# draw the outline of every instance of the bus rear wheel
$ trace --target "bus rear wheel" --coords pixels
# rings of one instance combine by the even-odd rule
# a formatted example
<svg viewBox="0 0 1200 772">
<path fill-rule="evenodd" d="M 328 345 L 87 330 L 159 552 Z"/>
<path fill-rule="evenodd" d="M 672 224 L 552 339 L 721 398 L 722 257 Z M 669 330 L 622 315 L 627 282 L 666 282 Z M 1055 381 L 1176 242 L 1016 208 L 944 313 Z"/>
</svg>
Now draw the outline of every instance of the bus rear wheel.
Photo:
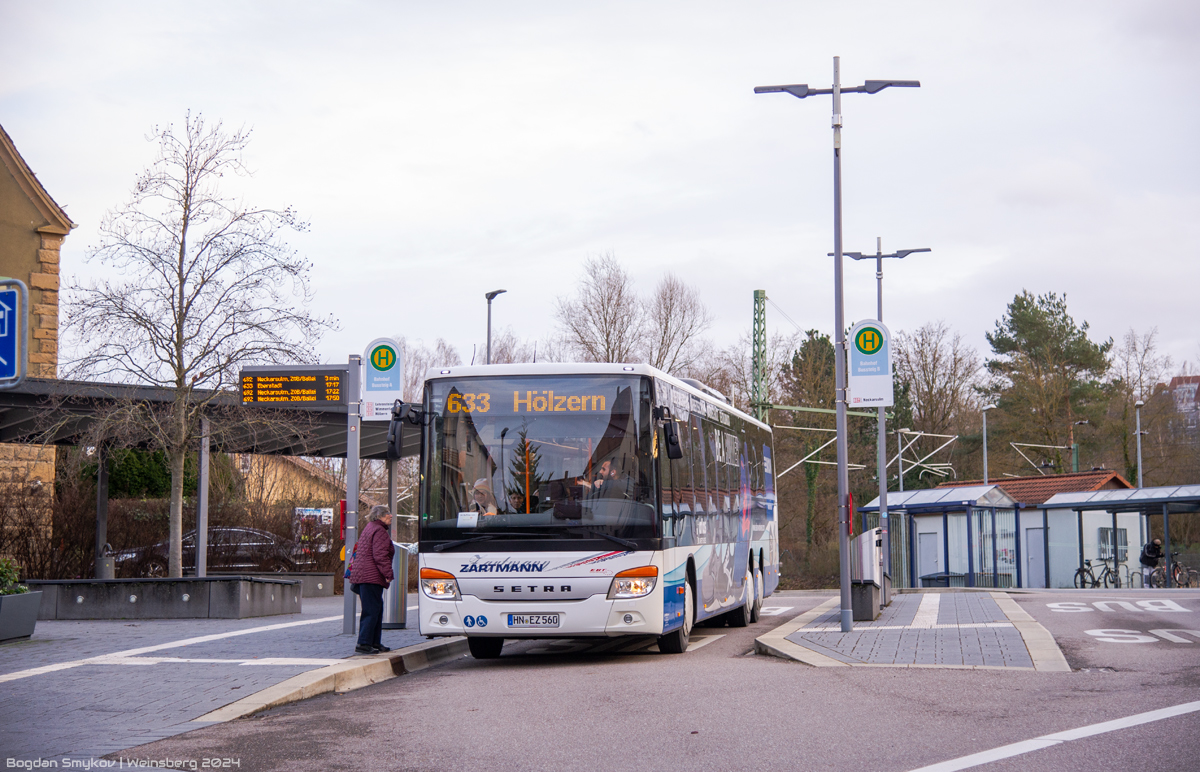
<svg viewBox="0 0 1200 772">
<path fill-rule="evenodd" d="M 755 593 L 754 604 L 751 610 L 751 622 L 759 622 L 764 596 L 764 583 L 761 569 L 756 568 L 754 571 L 754 583 Z"/>
<path fill-rule="evenodd" d="M 684 584 L 685 590 L 684 617 L 682 627 L 658 637 L 658 645 L 661 652 L 675 654 L 685 652 L 688 646 L 694 622 L 694 599 L 692 587 L 690 581 L 685 579 Z"/>
<path fill-rule="evenodd" d="M 469 650 L 473 657 L 477 659 L 492 659 L 500 656 L 504 641 L 504 638 L 482 637 L 468 637 L 467 639 Z"/>
</svg>

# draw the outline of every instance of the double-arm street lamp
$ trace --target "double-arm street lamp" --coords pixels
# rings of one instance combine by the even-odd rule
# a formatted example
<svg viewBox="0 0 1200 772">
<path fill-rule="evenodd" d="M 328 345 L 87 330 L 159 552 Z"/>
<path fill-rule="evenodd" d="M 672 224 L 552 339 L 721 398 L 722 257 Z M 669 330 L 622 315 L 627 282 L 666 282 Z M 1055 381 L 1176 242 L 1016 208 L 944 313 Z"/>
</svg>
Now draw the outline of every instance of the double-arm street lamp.
<svg viewBox="0 0 1200 772">
<path fill-rule="evenodd" d="M 836 359 L 836 408 L 839 550 L 841 567 L 841 630 L 846 633 L 853 630 L 853 617 L 851 593 L 849 529 L 852 521 L 849 498 L 846 399 L 846 346 L 843 299 L 843 263 L 841 165 L 841 137 L 842 121 L 841 98 L 843 93 L 877 93 L 888 87 L 919 87 L 919 81 L 883 80 L 868 80 L 861 86 L 843 88 L 840 83 L 840 57 L 834 57 L 834 74 L 832 87 L 827 89 L 812 89 L 806 84 L 763 86 L 754 88 L 755 94 L 772 93 L 787 93 L 801 99 L 818 95 L 831 95 L 834 162 L 834 267 Z"/>
<path fill-rule="evenodd" d="M 885 408 L 881 405 L 878 409 L 877 428 L 877 457 L 880 525 L 882 530 L 885 569 L 890 578 L 891 573 L 890 526 L 888 521 L 887 494 L 888 489 L 886 468 L 887 440 L 885 420 Z M 876 263 L 877 295 L 877 321 L 883 322 L 883 282 L 882 259 L 887 258 L 902 259 L 913 253 L 930 252 L 931 248 L 902 249 L 890 254 L 882 254 L 881 237 L 877 237 L 877 252 L 873 255 L 856 252 L 843 252 L 844 256 L 857 260 L 875 259 Z M 884 599 L 885 604 L 890 601 L 885 588 Z M 894 359 L 894 351 L 889 354 Z"/>
</svg>

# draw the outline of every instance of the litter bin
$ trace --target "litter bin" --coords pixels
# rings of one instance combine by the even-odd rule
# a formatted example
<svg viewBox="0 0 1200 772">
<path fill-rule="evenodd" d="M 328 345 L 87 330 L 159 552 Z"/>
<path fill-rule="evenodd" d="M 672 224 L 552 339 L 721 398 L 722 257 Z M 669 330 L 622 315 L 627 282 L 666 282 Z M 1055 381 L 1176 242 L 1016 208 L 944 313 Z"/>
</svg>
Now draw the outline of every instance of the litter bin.
<svg viewBox="0 0 1200 772">
<path fill-rule="evenodd" d="M 412 545 L 393 542 L 395 549 L 393 560 L 393 570 L 394 580 L 385 592 L 382 629 L 402 629 L 406 628 L 407 604 L 408 567 L 409 549 L 415 549 L 416 545 Z"/>
</svg>

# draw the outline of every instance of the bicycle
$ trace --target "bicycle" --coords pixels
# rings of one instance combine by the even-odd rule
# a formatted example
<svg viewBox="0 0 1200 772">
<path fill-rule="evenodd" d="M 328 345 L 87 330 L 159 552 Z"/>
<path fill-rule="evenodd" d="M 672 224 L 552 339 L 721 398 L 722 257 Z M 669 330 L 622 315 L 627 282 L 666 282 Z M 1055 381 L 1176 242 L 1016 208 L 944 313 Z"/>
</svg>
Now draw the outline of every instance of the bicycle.
<svg viewBox="0 0 1200 772">
<path fill-rule="evenodd" d="M 1174 551 L 1171 555 L 1172 575 L 1172 586 L 1178 588 L 1185 588 L 1193 586 L 1200 586 L 1200 571 L 1192 569 L 1176 560 L 1180 553 Z M 1161 588 L 1166 586 L 1166 571 L 1165 566 L 1157 566 L 1151 574 L 1149 583 L 1151 587 Z"/>
<path fill-rule="evenodd" d="M 1092 559 L 1084 560 L 1084 567 L 1077 570 L 1074 577 L 1075 588 L 1099 587 L 1102 585 L 1107 588 L 1121 588 L 1121 580 L 1118 570 L 1110 566 L 1108 559 L 1099 559 L 1103 566 L 1099 576 L 1096 575 Z"/>
</svg>

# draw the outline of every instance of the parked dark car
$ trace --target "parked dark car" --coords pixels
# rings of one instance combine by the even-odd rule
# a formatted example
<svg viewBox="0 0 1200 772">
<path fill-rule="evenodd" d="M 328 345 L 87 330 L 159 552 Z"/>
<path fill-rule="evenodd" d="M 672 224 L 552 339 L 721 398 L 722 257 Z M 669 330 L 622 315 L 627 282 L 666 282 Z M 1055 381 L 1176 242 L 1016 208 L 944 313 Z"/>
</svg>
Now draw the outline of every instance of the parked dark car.
<svg viewBox="0 0 1200 772">
<path fill-rule="evenodd" d="M 215 527 L 208 530 L 207 566 L 208 570 L 259 572 L 286 572 L 311 569 L 316 558 L 307 551 L 299 549 L 295 543 L 267 531 L 241 527 Z M 125 576 L 154 577 L 167 577 L 169 546 L 165 540 L 152 545 L 120 551 L 113 554 L 117 574 Z M 194 575 L 196 563 L 196 531 L 192 530 L 182 536 L 182 561 L 184 575 Z"/>
</svg>

